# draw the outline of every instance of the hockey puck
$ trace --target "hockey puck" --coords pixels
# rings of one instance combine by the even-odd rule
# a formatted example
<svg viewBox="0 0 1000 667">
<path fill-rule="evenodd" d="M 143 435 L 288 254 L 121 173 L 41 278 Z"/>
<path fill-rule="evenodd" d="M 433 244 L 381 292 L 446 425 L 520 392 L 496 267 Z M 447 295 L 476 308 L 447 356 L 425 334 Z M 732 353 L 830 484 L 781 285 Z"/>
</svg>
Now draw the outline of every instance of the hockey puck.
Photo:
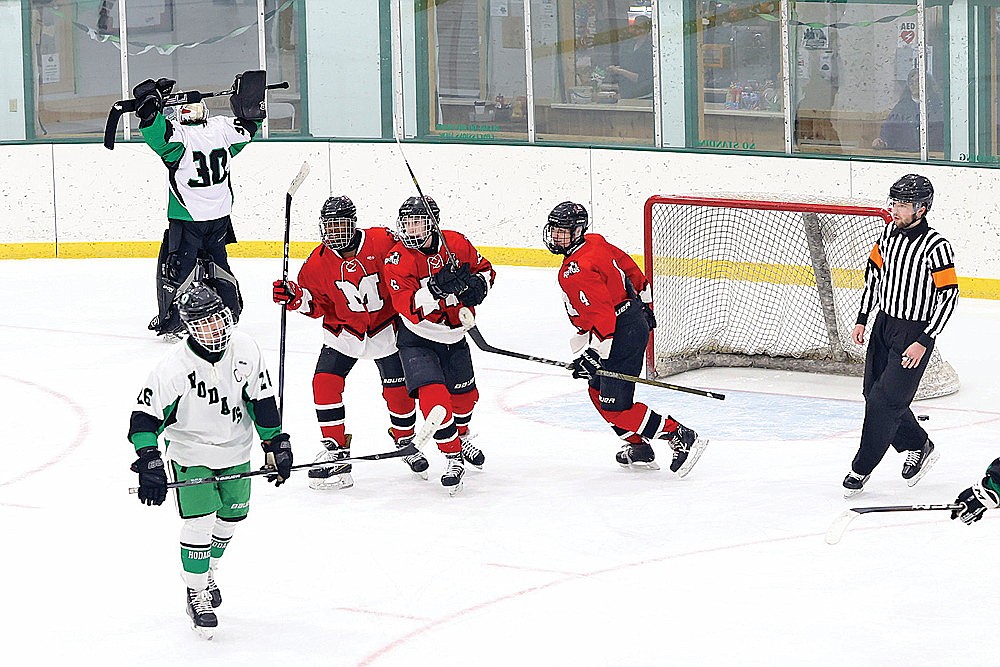
<svg viewBox="0 0 1000 667">
<path fill-rule="evenodd" d="M 925 414 L 920 414 L 915 417 L 919 421 L 925 421 L 929 420 L 929 415 Z"/>
</svg>

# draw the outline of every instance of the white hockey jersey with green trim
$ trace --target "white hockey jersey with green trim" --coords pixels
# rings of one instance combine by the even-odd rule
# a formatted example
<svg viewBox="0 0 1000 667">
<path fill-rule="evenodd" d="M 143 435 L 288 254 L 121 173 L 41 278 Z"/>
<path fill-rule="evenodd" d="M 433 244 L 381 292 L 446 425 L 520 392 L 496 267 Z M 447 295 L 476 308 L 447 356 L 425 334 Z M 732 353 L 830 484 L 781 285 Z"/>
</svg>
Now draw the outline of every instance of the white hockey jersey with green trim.
<svg viewBox="0 0 1000 667">
<path fill-rule="evenodd" d="M 168 219 L 199 221 L 217 220 L 231 214 L 233 198 L 230 176 L 230 160 L 252 140 L 250 133 L 236 124 L 236 118 L 225 116 L 211 116 L 205 125 L 184 125 L 158 115 L 150 126 L 140 129 L 146 142 L 161 158 L 168 169 L 169 200 L 168 205 Z"/>
<path fill-rule="evenodd" d="M 274 397 L 274 391 L 260 348 L 248 334 L 233 330 L 229 344 L 221 359 L 213 364 L 196 355 L 185 342 L 176 345 L 151 373 L 138 397 L 134 410 L 147 413 L 163 424 L 162 433 L 167 444 L 165 454 L 167 458 L 185 466 L 205 466 L 216 470 L 242 464 L 250 460 L 254 436 L 254 417 L 248 401 Z"/>
</svg>

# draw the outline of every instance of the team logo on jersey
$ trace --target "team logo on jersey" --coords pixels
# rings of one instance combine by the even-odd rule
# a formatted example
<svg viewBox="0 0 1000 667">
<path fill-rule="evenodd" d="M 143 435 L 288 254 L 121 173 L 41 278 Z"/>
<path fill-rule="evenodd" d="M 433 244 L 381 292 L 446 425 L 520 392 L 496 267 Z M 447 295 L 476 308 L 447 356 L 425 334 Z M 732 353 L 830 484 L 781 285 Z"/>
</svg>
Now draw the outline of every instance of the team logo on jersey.
<svg viewBox="0 0 1000 667">
<path fill-rule="evenodd" d="M 576 261 L 572 261 L 567 265 L 566 269 L 563 273 L 563 277 L 567 278 L 574 274 L 579 273 L 580 269 Z"/>
<path fill-rule="evenodd" d="M 432 272 L 435 269 L 439 269 L 443 267 L 444 261 L 440 256 L 435 254 L 435 255 L 428 257 L 428 265 Z"/>
<path fill-rule="evenodd" d="M 344 268 L 347 272 L 352 273 L 357 271 L 359 267 L 358 262 L 352 259 L 344 262 Z"/>
<path fill-rule="evenodd" d="M 398 265 L 400 261 L 401 257 L 400 253 L 398 251 L 394 251 L 387 256 L 384 261 L 385 264 L 389 264 Z"/>
<path fill-rule="evenodd" d="M 237 367 L 233 369 L 234 378 L 237 383 L 242 383 L 246 380 L 249 369 L 249 363 L 243 360 L 237 360 Z"/>
</svg>

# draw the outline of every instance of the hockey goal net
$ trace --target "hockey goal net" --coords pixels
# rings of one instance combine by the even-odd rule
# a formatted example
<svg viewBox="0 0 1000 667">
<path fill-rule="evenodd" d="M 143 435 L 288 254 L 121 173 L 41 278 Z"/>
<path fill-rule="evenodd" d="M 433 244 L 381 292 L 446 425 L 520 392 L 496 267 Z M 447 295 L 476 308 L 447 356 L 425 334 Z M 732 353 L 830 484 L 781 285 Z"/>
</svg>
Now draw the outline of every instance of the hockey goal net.
<svg viewBox="0 0 1000 667">
<path fill-rule="evenodd" d="M 735 196 L 653 196 L 645 204 L 645 270 L 652 283 L 657 321 L 649 352 L 649 368 L 662 377 L 705 366 L 740 366 L 862 376 L 865 350 L 851 341 L 864 283 L 864 267 L 872 245 L 891 218 L 881 206 L 832 201 L 777 201 Z M 957 374 L 935 348 L 916 398 L 929 398 L 954 393 L 959 387 Z"/>
</svg>

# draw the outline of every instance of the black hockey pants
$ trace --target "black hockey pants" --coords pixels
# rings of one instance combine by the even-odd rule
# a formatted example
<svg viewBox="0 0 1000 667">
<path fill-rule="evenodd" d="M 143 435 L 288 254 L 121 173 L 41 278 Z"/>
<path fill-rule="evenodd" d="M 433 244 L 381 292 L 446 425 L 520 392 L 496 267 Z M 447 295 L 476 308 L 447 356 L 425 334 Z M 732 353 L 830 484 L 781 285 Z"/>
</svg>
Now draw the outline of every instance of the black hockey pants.
<svg viewBox="0 0 1000 667">
<path fill-rule="evenodd" d="M 933 350 L 933 344 L 926 350 L 917 368 L 908 369 L 901 366 L 902 354 L 910 344 L 917 340 L 928 322 L 900 320 L 878 312 L 871 331 L 866 359 L 863 389 L 866 405 L 860 447 L 852 463 L 852 471 L 862 475 L 869 475 L 883 458 L 890 445 L 899 452 L 921 449 L 928 437 L 926 431 L 918 423 L 910 407 Z"/>
</svg>

